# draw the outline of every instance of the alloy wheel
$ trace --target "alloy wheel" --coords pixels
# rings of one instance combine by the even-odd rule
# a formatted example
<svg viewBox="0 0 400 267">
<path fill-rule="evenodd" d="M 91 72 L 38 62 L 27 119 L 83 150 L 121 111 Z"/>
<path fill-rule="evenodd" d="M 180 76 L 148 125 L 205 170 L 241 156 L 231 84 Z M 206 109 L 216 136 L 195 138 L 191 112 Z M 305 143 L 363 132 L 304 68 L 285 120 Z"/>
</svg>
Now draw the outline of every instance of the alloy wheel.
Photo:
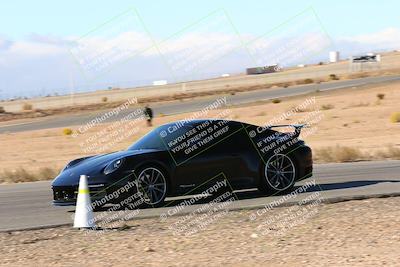
<svg viewBox="0 0 400 267">
<path fill-rule="evenodd" d="M 162 172 L 154 167 L 150 167 L 141 171 L 138 177 L 138 186 L 139 190 L 143 193 L 143 200 L 146 204 L 151 205 L 156 205 L 163 201 L 165 197 L 167 189 L 166 180 Z"/>
<path fill-rule="evenodd" d="M 274 189 L 280 191 L 284 190 L 288 188 L 294 184 L 295 176 L 295 167 L 292 160 L 287 155 L 281 154 L 275 154 L 269 158 L 266 164 L 265 169 L 265 177 L 269 185 Z"/>
</svg>

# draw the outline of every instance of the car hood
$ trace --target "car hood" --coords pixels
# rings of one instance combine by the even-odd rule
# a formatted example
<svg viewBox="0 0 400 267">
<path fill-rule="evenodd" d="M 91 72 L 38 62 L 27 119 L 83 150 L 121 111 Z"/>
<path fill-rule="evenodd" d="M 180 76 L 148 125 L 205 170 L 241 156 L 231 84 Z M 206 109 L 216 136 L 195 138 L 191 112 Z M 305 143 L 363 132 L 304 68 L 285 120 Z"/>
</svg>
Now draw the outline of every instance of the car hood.
<svg viewBox="0 0 400 267">
<path fill-rule="evenodd" d="M 79 177 L 84 174 L 89 176 L 90 178 L 88 182 L 91 184 L 91 182 L 96 183 L 103 182 L 106 177 L 103 173 L 104 168 L 109 164 L 114 161 L 123 158 L 130 157 L 136 155 L 148 153 L 157 151 L 153 149 L 144 149 L 142 150 L 127 150 L 93 156 L 88 157 L 74 160 L 69 163 L 69 167 L 64 169 L 52 182 L 52 186 L 78 185 L 79 181 Z M 77 164 L 73 162 L 78 161 Z"/>
</svg>

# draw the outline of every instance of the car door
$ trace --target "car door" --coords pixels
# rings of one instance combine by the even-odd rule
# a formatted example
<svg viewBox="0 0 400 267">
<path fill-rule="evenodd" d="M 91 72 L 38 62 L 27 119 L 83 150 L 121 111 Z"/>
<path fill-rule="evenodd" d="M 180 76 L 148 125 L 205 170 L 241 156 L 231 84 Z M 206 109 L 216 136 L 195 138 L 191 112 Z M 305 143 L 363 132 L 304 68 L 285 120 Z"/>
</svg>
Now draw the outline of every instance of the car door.
<svg viewBox="0 0 400 267">
<path fill-rule="evenodd" d="M 184 129 L 186 132 L 186 140 L 190 145 L 182 146 L 180 153 L 176 154 L 177 164 L 175 177 L 179 185 L 178 186 L 182 192 L 187 192 L 197 188 L 200 191 L 215 184 L 218 180 L 222 180 L 234 163 L 230 161 L 234 159 L 225 148 L 229 138 L 229 132 L 224 129 L 226 125 L 220 124 L 214 120 L 205 120 Z M 184 149 L 186 149 L 186 154 Z"/>
<path fill-rule="evenodd" d="M 254 153 L 255 152 L 254 147 L 245 129 L 245 125 L 239 122 L 230 121 L 226 123 L 229 127 L 228 131 L 223 140 L 217 144 L 216 153 L 222 161 L 219 162 L 221 171 L 222 169 L 225 176 L 229 181 L 231 186 L 236 189 L 243 188 L 250 188 L 253 186 L 254 174 L 254 162 L 259 160 Z"/>
</svg>

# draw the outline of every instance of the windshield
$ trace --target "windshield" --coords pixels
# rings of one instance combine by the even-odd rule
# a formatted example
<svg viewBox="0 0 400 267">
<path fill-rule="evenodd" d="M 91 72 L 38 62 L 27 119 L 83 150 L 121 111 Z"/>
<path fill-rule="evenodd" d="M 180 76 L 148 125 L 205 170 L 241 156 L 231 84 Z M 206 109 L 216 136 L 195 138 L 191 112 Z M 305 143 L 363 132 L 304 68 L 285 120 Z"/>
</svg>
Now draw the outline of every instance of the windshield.
<svg viewBox="0 0 400 267">
<path fill-rule="evenodd" d="M 165 147 L 163 143 L 159 134 L 160 128 L 159 126 L 158 128 L 154 129 L 138 140 L 127 149 L 130 150 L 151 149 L 164 149 Z"/>
</svg>

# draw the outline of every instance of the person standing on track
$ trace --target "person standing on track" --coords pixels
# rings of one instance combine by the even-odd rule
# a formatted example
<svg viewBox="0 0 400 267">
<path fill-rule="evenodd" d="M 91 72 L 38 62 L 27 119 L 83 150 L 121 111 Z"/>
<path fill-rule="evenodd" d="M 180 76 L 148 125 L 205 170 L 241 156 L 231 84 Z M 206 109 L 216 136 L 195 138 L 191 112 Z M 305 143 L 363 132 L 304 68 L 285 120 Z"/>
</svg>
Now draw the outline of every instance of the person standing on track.
<svg viewBox="0 0 400 267">
<path fill-rule="evenodd" d="M 146 116 L 147 120 L 147 124 L 149 127 L 152 126 L 153 112 L 153 110 L 147 105 L 146 104 L 144 111 L 144 115 Z"/>
</svg>

